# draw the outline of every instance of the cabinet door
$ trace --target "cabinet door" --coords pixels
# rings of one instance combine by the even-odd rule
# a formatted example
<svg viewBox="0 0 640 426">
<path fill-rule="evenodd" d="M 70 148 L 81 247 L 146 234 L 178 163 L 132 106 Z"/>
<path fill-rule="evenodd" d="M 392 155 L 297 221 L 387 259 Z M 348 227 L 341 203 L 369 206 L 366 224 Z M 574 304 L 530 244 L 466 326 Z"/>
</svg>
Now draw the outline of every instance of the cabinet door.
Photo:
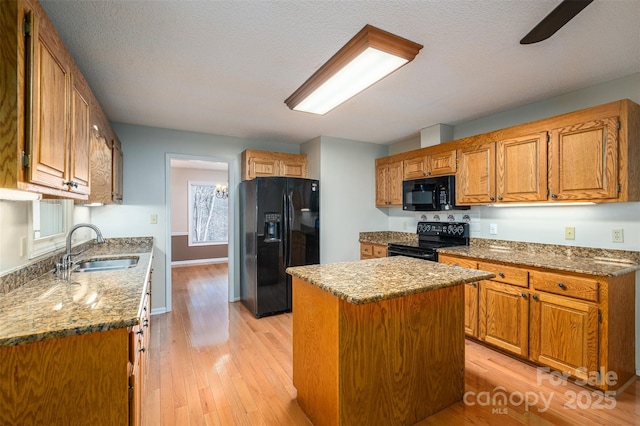
<svg viewBox="0 0 640 426">
<path fill-rule="evenodd" d="M 89 201 L 98 203 L 109 204 L 112 200 L 112 151 L 111 144 L 100 130 L 91 130 L 91 193 Z"/>
<path fill-rule="evenodd" d="M 402 192 L 403 170 L 403 161 L 397 161 L 389 164 L 389 169 L 388 173 L 389 177 L 388 188 L 388 197 L 389 205 L 394 206 L 402 206 Z"/>
<path fill-rule="evenodd" d="M 306 156 L 298 155 L 293 156 L 293 155 L 282 160 L 280 164 L 280 175 L 285 177 L 306 178 L 307 176 L 307 163 Z"/>
<path fill-rule="evenodd" d="M 497 147 L 497 159 L 496 163 L 497 175 L 497 201 L 515 201 L 522 202 L 547 200 L 547 132 L 541 133 L 500 141 Z"/>
<path fill-rule="evenodd" d="M 474 282 L 472 283 L 466 283 L 464 288 L 465 306 L 464 326 L 466 334 L 474 337 L 478 337 L 478 313 L 479 295 L 478 284 Z"/>
<path fill-rule="evenodd" d="M 69 173 L 68 177 L 69 181 L 73 182 L 69 189 L 70 191 L 83 194 L 90 194 L 90 150 L 91 146 L 90 137 L 90 110 L 88 88 L 82 84 L 77 84 L 74 79 L 71 94 L 71 142 L 69 154 Z"/>
<path fill-rule="evenodd" d="M 267 176 L 278 176 L 280 172 L 280 161 L 272 157 L 254 157 L 256 156 L 248 158 L 248 173 L 250 180 L 256 177 Z"/>
<path fill-rule="evenodd" d="M 122 203 L 123 199 L 123 153 L 121 148 L 121 144 L 117 139 L 112 141 L 112 200 L 117 203 Z"/>
<path fill-rule="evenodd" d="M 474 148 L 464 149 L 459 152 L 459 168 L 456 183 L 456 202 L 461 205 L 478 204 L 483 204 L 495 202 L 495 143 L 489 143 Z"/>
<path fill-rule="evenodd" d="M 457 159 L 457 150 L 452 150 L 441 153 L 427 156 L 428 162 L 427 173 L 429 176 L 446 175 L 455 174 L 457 169 L 456 159 Z"/>
<path fill-rule="evenodd" d="M 389 192 L 389 164 L 380 164 L 376 166 L 376 207 L 384 207 L 388 206 Z"/>
<path fill-rule="evenodd" d="M 544 294 L 533 294 L 531 304 L 531 359 L 561 371 L 565 371 L 581 379 L 586 380 L 591 372 L 596 372 L 598 368 L 598 310 L 595 305 L 572 300 L 562 297 Z"/>
<path fill-rule="evenodd" d="M 618 116 L 604 119 L 581 123 L 552 130 L 551 135 L 549 158 L 549 187 L 552 200 L 592 200 L 617 198 L 618 194 Z"/>
<path fill-rule="evenodd" d="M 29 119 L 31 123 L 31 133 L 28 141 L 31 158 L 31 163 L 27 173 L 29 181 L 58 189 L 66 189 L 67 159 L 69 140 L 69 91 L 71 77 L 69 64 L 58 57 L 56 48 L 60 48 L 59 41 L 51 32 L 41 28 L 42 18 L 32 13 L 32 32 L 31 40 L 32 56 L 27 55 L 27 72 L 30 76 L 31 84 L 31 105 Z"/>
<path fill-rule="evenodd" d="M 529 308 L 528 293 L 524 289 L 505 284 L 488 281 L 480 281 L 479 338 L 489 343 L 520 356 L 528 356 L 528 336 Z"/>
<path fill-rule="evenodd" d="M 403 166 L 403 176 L 404 180 L 408 180 L 412 179 L 421 178 L 427 175 L 427 168 L 426 159 L 423 155 L 415 158 L 409 159 L 404 161 Z"/>
</svg>

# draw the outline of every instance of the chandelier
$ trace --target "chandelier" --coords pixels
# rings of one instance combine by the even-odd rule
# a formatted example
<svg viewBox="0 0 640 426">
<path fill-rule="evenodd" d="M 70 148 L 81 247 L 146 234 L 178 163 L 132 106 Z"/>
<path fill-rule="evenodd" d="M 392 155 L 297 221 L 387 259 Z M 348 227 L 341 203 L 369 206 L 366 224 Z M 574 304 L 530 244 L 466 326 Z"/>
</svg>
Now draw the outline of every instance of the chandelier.
<svg viewBox="0 0 640 426">
<path fill-rule="evenodd" d="M 225 185 L 217 184 L 215 188 L 215 197 L 221 199 L 227 199 L 229 195 L 229 191 L 227 186 Z"/>
</svg>

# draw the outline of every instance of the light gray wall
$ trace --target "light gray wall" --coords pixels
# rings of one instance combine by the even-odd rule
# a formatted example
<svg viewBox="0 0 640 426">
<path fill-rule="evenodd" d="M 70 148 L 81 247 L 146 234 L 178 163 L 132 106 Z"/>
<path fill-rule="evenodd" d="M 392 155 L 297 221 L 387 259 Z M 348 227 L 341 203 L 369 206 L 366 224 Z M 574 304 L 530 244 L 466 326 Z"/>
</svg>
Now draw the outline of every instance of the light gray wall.
<svg viewBox="0 0 640 426">
<path fill-rule="evenodd" d="M 323 136 L 320 140 L 321 214 L 321 263 L 328 263 L 355 260 L 359 260 L 359 232 L 387 229 L 388 224 L 386 213 L 375 207 L 375 159 L 387 155 L 387 146 Z"/>
<path fill-rule="evenodd" d="M 393 155 L 421 148 L 421 136 L 419 131 L 417 133 L 403 140 L 397 142 L 388 146 L 388 153 L 383 156 Z"/>
<path fill-rule="evenodd" d="M 230 171 L 230 214 L 233 218 L 234 228 L 230 237 L 230 258 L 239 259 L 238 210 L 237 187 L 240 181 L 240 154 L 245 149 L 258 149 L 294 153 L 299 153 L 299 145 L 244 139 L 215 135 L 138 126 L 114 123 L 113 127 L 122 143 L 124 158 L 124 204 L 120 206 L 107 206 L 94 209 L 92 216 L 93 223 L 97 225 L 109 236 L 154 236 L 155 252 L 153 263 L 154 273 L 154 288 L 153 309 L 157 312 L 165 308 L 167 302 L 165 273 L 168 269 L 166 263 L 168 225 L 166 215 L 165 180 L 166 154 L 176 154 L 214 158 L 218 160 L 230 160 L 232 167 Z M 239 294 L 239 267 L 234 264 L 230 269 L 230 279 L 234 279 L 229 294 L 236 298 Z M 158 218 L 157 224 L 150 224 L 150 214 L 156 214 Z"/>
</svg>

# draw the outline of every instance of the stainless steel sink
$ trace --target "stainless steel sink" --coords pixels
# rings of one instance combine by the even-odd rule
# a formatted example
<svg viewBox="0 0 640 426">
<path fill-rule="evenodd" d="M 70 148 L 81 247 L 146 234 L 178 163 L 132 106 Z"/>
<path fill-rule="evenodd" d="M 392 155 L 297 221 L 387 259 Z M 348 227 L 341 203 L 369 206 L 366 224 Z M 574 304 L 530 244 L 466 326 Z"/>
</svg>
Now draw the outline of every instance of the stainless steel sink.
<svg viewBox="0 0 640 426">
<path fill-rule="evenodd" d="M 91 259 L 80 262 L 73 270 L 73 272 L 86 272 L 109 271 L 125 269 L 133 267 L 137 265 L 139 257 L 120 257 L 122 258 L 99 259 Z"/>
</svg>

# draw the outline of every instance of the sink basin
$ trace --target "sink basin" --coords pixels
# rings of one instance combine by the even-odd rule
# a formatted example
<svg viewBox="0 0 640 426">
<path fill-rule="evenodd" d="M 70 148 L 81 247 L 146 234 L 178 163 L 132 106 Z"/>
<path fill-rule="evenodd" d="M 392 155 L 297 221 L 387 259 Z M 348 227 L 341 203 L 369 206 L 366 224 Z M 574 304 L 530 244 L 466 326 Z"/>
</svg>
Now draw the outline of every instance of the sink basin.
<svg viewBox="0 0 640 426">
<path fill-rule="evenodd" d="M 101 259 L 93 259 L 80 262 L 73 271 L 76 272 L 86 272 L 109 271 L 125 269 L 133 267 L 137 265 L 139 258 L 137 257 L 121 257 L 123 258 Z"/>
</svg>

